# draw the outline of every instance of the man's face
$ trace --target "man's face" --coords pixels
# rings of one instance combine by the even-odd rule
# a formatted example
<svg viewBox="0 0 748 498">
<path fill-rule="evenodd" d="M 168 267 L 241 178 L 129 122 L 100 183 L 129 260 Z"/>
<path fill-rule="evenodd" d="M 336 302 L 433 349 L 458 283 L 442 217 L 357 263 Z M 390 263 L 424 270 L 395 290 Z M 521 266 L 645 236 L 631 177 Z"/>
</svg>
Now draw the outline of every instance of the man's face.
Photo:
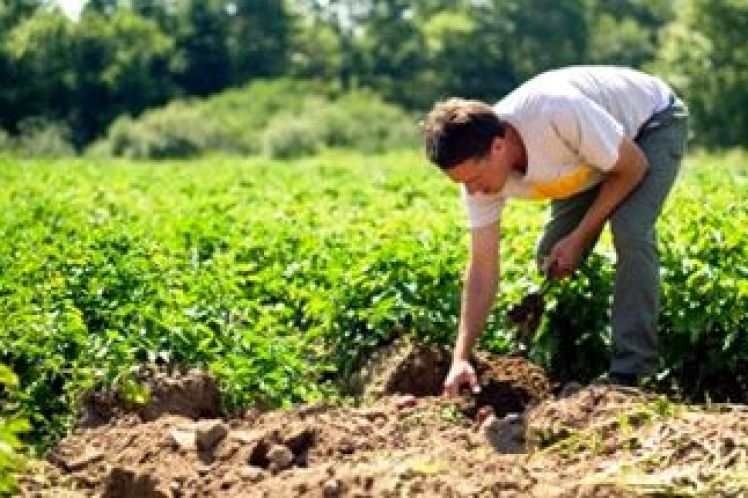
<svg viewBox="0 0 748 498">
<path fill-rule="evenodd" d="M 484 157 L 467 159 L 445 172 L 455 183 L 464 184 L 469 194 L 481 193 L 486 194 L 498 193 L 505 185 L 510 168 L 510 164 L 506 154 L 507 150 L 503 139 L 496 137 L 488 154 Z"/>
</svg>

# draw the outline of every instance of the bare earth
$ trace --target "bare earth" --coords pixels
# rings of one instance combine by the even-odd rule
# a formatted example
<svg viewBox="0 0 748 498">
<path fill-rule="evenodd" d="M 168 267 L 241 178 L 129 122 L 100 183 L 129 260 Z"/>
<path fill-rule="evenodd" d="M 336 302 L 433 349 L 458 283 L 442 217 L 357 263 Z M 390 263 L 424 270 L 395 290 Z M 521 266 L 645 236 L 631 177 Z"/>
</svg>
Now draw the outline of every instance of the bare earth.
<svg viewBox="0 0 748 498">
<path fill-rule="evenodd" d="M 685 406 L 635 390 L 597 386 L 593 387 L 567 386 L 555 397 L 542 370 L 520 358 L 503 358 L 484 355 L 477 358 L 482 394 L 453 399 L 438 396 L 449 357 L 441 350 L 398 342 L 376 355 L 351 384 L 362 403 L 355 407 L 315 405 L 263 412 L 251 410 L 230 419 L 218 418 L 218 393 L 210 376 L 195 371 L 152 379 L 150 403 L 134 411 L 123 410 L 112 396 L 92 394 L 85 408 L 80 427 L 49 453 L 46 460 L 30 464 L 21 480 L 20 496 L 102 496 L 110 498 L 193 497 L 394 497 L 417 496 L 472 497 L 593 497 L 661 496 L 748 497 L 748 405 Z"/>
</svg>

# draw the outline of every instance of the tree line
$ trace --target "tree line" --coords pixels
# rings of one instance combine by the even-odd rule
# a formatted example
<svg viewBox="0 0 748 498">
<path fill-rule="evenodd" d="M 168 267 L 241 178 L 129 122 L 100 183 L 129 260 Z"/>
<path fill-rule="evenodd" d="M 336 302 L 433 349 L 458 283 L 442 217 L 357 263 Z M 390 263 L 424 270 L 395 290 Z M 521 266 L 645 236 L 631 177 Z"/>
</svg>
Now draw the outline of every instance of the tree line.
<svg viewBox="0 0 748 498">
<path fill-rule="evenodd" d="M 679 90 L 692 109 L 696 142 L 710 146 L 743 145 L 748 137 L 747 105 L 748 97 L 748 5 L 746 0 L 131 0 L 88 0 L 78 20 L 69 18 L 49 0 L 0 0 L 0 126 L 13 136 L 45 123 L 57 123 L 69 130 L 71 143 L 80 148 L 103 134 L 118 115 L 137 116 L 144 110 L 178 98 L 209 95 L 253 80 L 286 77 L 321 80 L 344 89 L 368 88 L 408 110 L 423 112 L 437 99 L 457 95 L 495 101 L 527 78 L 543 70 L 570 64 L 621 64 L 658 73 Z"/>
</svg>

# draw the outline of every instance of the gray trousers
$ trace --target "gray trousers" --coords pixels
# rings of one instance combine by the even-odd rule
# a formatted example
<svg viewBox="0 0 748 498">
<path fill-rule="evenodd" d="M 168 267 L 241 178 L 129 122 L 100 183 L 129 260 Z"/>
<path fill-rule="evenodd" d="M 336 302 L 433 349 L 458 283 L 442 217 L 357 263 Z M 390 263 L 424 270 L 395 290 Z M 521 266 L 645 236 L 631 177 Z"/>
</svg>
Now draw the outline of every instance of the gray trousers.
<svg viewBox="0 0 748 498">
<path fill-rule="evenodd" d="M 646 375 L 653 374 L 657 366 L 657 336 L 656 332 L 660 295 L 660 272 L 655 225 L 663 204 L 676 178 L 685 149 L 688 112 L 681 100 L 675 99 L 668 108 L 656 114 L 643 125 L 635 141 L 647 157 L 650 167 L 642 182 L 614 211 L 609 219 L 617 260 L 616 265 L 611 318 L 613 330 L 610 371 Z M 566 199 L 551 201 L 551 215 L 536 249 L 539 264 L 557 242 L 576 228 L 597 196 L 599 186 Z"/>
</svg>

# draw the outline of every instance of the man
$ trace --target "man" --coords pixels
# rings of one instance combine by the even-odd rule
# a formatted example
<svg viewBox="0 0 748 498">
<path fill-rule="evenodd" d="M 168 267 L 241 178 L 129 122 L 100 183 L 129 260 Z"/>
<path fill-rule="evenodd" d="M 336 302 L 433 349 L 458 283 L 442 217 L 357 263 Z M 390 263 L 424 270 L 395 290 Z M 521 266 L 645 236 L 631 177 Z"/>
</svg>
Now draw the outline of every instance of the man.
<svg viewBox="0 0 748 498">
<path fill-rule="evenodd" d="M 551 199 L 550 218 L 536 249 L 539 268 L 557 279 L 571 274 L 594 245 L 605 223 L 609 221 L 617 257 L 612 310 L 613 339 L 608 380 L 615 384 L 636 385 L 640 377 L 653 373 L 656 367 L 656 322 L 659 305 L 659 266 L 654 225 L 676 176 L 685 147 L 687 110 L 671 89 L 662 80 L 628 68 L 601 66 L 580 66 L 555 70 L 538 75 L 517 88 L 493 107 L 478 101 L 452 99 L 435 104 L 423 127 L 428 158 L 463 188 L 471 236 L 459 327 L 451 368 L 444 385 L 446 394 L 456 394 L 463 385 L 478 391 L 477 377 L 468 359 L 470 351 L 483 329 L 498 287 L 500 216 L 507 197 Z"/>
</svg>

